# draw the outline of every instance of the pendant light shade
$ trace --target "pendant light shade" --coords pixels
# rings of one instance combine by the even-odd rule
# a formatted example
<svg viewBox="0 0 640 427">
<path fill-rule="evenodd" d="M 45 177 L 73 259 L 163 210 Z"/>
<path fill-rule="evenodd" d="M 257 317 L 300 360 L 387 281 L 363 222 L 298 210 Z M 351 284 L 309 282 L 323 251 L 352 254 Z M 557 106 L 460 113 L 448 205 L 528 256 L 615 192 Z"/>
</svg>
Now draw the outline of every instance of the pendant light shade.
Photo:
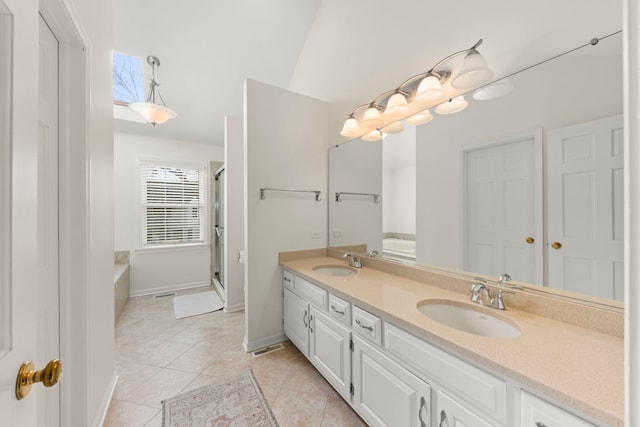
<svg viewBox="0 0 640 427">
<path fill-rule="evenodd" d="M 340 133 L 342 136 L 352 138 L 357 136 L 361 134 L 361 129 L 356 119 L 351 114 L 347 120 L 346 120 Z"/>
<path fill-rule="evenodd" d="M 451 84 L 454 88 L 463 90 L 477 87 L 490 81 L 493 76 L 493 71 L 490 70 L 485 60 L 477 50 L 471 49 L 464 59 L 462 67 L 458 74 L 453 80 Z"/>
<path fill-rule="evenodd" d="M 398 133 L 402 132 L 403 130 L 402 121 L 398 121 L 380 129 L 383 133 L 389 134 Z"/>
<path fill-rule="evenodd" d="M 436 113 L 443 115 L 456 113 L 461 111 L 467 108 L 468 103 L 462 95 L 438 105 L 435 109 Z"/>
<path fill-rule="evenodd" d="M 382 140 L 383 136 L 381 131 L 378 129 L 376 129 L 362 136 L 361 138 L 363 141 L 372 142 L 378 141 Z"/>
<path fill-rule="evenodd" d="M 154 126 L 157 124 L 161 124 L 170 119 L 177 117 L 177 113 L 167 107 L 159 91 L 159 83 L 156 82 L 155 77 L 155 67 L 159 67 L 160 63 L 159 59 L 154 56 L 147 56 L 147 62 L 152 68 L 152 77 L 149 86 L 149 94 L 145 103 L 132 103 L 128 105 L 128 107 L 142 116 L 146 121 Z M 156 103 L 156 94 L 162 104 L 162 105 Z"/>
<path fill-rule="evenodd" d="M 362 126 L 366 129 L 377 128 L 383 125 L 383 121 L 381 117 L 380 113 L 376 107 L 370 106 L 365 112 L 362 121 Z"/>
<path fill-rule="evenodd" d="M 428 109 L 427 109 L 412 116 L 406 119 L 406 123 L 410 125 L 420 125 L 425 124 L 433 120 L 433 116 Z"/>
<path fill-rule="evenodd" d="M 384 114 L 388 119 L 400 118 L 407 114 L 411 111 L 411 107 L 409 106 L 405 97 L 402 93 L 397 92 L 390 97 L 388 101 L 385 109 Z"/>
<path fill-rule="evenodd" d="M 446 97 L 446 93 L 437 77 L 433 75 L 429 75 L 421 81 L 415 94 L 413 102 L 419 105 L 428 105 L 442 101 Z"/>
</svg>

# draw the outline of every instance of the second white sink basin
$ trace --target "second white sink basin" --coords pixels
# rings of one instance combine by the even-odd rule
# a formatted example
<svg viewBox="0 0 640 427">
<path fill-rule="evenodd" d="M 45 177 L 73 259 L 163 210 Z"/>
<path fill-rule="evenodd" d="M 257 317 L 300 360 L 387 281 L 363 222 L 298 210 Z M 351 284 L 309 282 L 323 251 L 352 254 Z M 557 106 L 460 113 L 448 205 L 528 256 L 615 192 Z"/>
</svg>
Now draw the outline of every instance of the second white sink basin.
<svg viewBox="0 0 640 427">
<path fill-rule="evenodd" d="M 465 332 L 477 335 L 494 338 L 510 338 L 519 336 L 521 332 L 519 328 L 507 319 L 486 313 L 486 310 L 478 310 L 474 306 L 454 301 L 442 300 L 427 300 L 418 304 L 418 309 L 426 316 L 435 321 L 455 329 Z"/>
<path fill-rule="evenodd" d="M 351 267 L 340 265 L 320 265 L 312 268 L 312 270 L 325 275 L 334 276 L 349 276 L 357 273 L 356 269 Z"/>
</svg>

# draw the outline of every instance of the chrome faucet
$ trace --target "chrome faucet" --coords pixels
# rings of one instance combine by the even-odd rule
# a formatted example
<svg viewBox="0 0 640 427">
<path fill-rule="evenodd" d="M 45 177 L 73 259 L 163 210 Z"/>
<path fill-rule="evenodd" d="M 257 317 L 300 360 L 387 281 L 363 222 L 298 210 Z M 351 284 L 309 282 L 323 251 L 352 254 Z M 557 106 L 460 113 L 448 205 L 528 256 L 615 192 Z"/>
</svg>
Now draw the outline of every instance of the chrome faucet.
<svg viewBox="0 0 640 427">
<path fill-rule="evenodd" d="M 505 307 L 503 299 L 503 293 L 509 293 L 514 294 L 514 292 L 512 291 L 499 288 L 493 296 L 490 290 L 484 283 L 477 282 L 472 284 L 470 291 L 472 295 L 471 296 L 471 301 L 480 305 L 487 305 L 484 300 L 482 296 L 483 290 L 486 294 L 487 298 L 489 302 L 488 306 L 500 310 L 505 310 Z M 502 279 L 500 285 L 502 287 Z"/>
<path fill-rule="evenodd" d="M 346 253 L 341 257 L 344 259 L 348 259 L 349 266 L 356 268 L 362 268 L 362 265 L 360 256 L 354 255 L 350 253 Z"/>
</svg>

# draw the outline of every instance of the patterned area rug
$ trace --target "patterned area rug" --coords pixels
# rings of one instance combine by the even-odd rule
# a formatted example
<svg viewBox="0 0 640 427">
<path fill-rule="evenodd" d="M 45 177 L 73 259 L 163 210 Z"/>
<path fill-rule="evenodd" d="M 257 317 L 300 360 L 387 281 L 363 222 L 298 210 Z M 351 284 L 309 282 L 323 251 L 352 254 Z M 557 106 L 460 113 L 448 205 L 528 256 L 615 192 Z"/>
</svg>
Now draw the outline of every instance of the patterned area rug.
<svg viewBox="0 0 640 427">
<path fill-rule="evenodd" d="M 249 371 L 241 376 L 218 384 L 203 387 L 162 401 L 163 413 L 162 427 L 168 427 L 250 427 L 277 427 L 278 424 L 256 381 L 252 371 Z"/>
</svg>

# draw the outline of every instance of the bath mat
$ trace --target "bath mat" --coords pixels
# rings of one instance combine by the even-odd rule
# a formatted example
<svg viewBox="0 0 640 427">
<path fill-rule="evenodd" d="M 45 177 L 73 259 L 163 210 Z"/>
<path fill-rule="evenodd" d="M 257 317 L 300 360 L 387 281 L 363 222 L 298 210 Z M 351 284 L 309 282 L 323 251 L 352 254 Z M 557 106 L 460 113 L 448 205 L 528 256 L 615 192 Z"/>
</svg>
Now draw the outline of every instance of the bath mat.
<svg viewBox="0 0 640 427">
<path fill-rule="evenodd" d="M 175 318 L 178 319 L 207 313 L 219 310 L 223 307 L 223 304 L 216 292 L 212 291 L 208 291 L 206 292 L 176 296 L 173 301 Z"/>
<path fill-rule="evenodd" d="M 275 427 L 279 426 L 251 371 L 249 371 L 241 376 L 218 384 L 206 386 L 162 401 L 162 427 L 170 427 Z"/>
</svg>

